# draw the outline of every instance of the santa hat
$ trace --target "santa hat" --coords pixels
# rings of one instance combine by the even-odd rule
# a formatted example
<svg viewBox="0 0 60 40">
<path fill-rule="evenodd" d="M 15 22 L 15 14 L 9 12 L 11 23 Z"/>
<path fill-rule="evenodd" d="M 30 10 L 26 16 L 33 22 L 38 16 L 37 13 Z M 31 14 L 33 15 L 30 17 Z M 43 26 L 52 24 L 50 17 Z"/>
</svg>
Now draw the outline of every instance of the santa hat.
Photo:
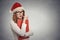
<svg viewBox="0 0 60 40">
<path fill-rule="evenodd" d="M 13 13 L 22 9 L 24 9 L 20 3 L 19 2 L 15 2 L 12 6 L 10 12 L 11 13 Z"/>
</svg>

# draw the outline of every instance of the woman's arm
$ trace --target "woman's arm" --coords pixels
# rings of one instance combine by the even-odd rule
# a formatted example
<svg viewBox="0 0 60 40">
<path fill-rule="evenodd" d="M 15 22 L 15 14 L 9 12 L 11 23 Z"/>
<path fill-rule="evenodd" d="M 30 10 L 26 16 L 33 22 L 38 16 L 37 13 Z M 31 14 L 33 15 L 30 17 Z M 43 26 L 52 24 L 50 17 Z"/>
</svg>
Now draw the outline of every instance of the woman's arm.
<svg viewBox="0 0 60 40">
<path fill-rule="evenodd" d="M 17 24 L 12 21 L 13 22 L 10 22 L 11 29 L 19 35 L 22 36 L 24 36 L 25 33 L 22 31 L 20 29 L 17 25 Z M 22 24 L 25 26 L 26 26 L 24 23 Z"/>
<path fill-rule="evenodd" d="M 32 31 L 29 23 L 30 23 L 29 20 L 27 16 L 24 17 L 24 21 L 23 22 L 25 23 L 27 28 L 25 30 L 27 31 L 25 32 L 25 36 L 32 36 L 33 35 L 33 32 Z M 27 30 L 26 30 L 27 29 Z"/>
</svg>

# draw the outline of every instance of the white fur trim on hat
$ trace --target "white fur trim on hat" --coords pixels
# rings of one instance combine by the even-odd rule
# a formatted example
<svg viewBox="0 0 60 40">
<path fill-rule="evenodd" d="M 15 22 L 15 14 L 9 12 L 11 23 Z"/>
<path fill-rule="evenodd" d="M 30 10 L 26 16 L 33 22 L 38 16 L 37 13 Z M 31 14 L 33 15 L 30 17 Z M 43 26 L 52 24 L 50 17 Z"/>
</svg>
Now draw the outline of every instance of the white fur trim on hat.
<svg viewBox="0 0 60 40">
<path fill-rule="evenodd" d="M 19 7 L 15 8 L 12 12 L 10 9 L 10 13 L 14 13 L 16 11 L 21 11 L 23 9 L 24 11 L 24 8 L 22 7 Z"/>
</svg>

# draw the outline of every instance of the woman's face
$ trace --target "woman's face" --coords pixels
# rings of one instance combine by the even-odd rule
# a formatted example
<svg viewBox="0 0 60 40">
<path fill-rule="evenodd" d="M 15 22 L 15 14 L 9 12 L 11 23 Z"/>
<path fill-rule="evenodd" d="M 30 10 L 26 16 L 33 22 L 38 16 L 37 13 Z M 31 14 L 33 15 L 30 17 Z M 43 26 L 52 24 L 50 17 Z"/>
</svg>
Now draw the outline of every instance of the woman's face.
<svg viewBox="0 0 60 40">
<path fill-rule="evenodd" d="M 16 15 L 17 13 L 17 18 L 22 19 L 23 15 L 24 12 L 22 11 L 17 11 Z"/>
</svg>

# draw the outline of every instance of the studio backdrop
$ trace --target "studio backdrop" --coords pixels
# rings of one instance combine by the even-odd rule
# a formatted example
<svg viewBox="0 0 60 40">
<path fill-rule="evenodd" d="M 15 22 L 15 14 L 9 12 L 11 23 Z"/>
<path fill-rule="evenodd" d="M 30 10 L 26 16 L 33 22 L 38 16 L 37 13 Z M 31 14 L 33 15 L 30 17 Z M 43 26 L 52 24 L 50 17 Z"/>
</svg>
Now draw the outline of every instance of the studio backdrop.
<svg viewBox="0 0 60 40">
<path fill-rule="evenodd" d="M 12 15 L 9 11 L 13 3 L 17 1 L 20 2 L 23 6 L 25 10 L 26 15 L 28 15 L 28 17 L 30 21 L 29 20 L 31 28 L 31 29 L 33 33 L 33 36 L 30 37 L 30 40 L 58 40 L 59 36 L 59 11 L 58 13 L 59 9 L 58 11 L 59 7 L 59 1 L 55 0 L 1 0 L 0 3 L 0 26 L 1 24 L 0 28 L 1 36 L 0 34 L 0 39 L 3 40 L 13 40 L 13 36 L 12 32 L 10 28 L 10 24 L 9 23 L 12 17 Z"/>
</svg>

